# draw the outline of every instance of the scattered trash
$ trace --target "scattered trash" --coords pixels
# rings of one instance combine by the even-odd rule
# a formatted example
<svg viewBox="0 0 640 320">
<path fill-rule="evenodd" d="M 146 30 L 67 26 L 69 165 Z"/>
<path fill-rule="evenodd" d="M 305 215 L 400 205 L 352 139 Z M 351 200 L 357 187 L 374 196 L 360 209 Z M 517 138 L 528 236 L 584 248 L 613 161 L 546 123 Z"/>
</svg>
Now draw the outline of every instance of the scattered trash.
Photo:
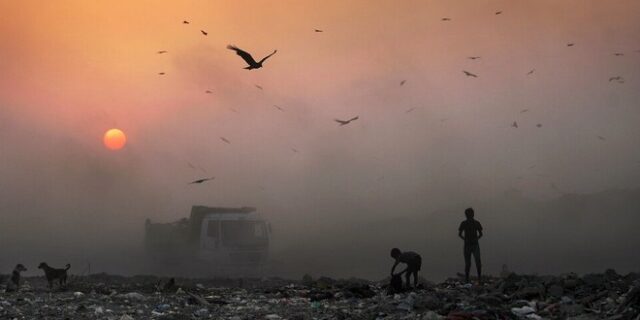
<svg viewBox="0 0 640 320">
<path fill-rule="evenodd" d="M 620 275 L 611 270 L 601 274 L 549 276 L 518 275 L 510 271 L 498 277 L 483 277 L 483 284 L 468 285 L 464 283 L 464 274 L 437 284 L 425 283 L 418 289 L 388 294 L 389 278 L 376 282 L 357 279 L 338 280 L 325 277 L 295 281 L 279 279 L 243 279 L 241 288 L 239 279 L 174 279 L 172 286 L 179 282 L 180 286 L 170 291 L 158 291 L 158 283 L 167 284 L 170 280 L 150 276 L 122 277 L 102 274 L 78 277 L 69 282 L 68 289 L 50 292 L 47 281 L 42 277 L 28 279 L 30 286 L 15 292 L 7 292 L 0 295 L 0 319 L 101 319 L 122 320 L 145 319 L 260 319 L 271 320 L 294 319 L 418 319 L 426 320 L 517 319 L 535 320 L 544 319 L 565 319 L 580 320 L 607 319 L 634 320 L 640 317 L 640 274 Z"/>
</svg>

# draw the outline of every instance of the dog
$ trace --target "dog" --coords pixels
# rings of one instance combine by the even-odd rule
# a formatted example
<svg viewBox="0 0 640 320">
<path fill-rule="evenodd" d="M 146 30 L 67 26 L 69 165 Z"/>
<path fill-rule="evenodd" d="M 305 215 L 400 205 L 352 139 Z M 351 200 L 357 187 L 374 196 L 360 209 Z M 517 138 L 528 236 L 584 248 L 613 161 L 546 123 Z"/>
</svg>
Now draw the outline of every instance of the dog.
<svg viewBox="0 0 640 320">
<path fill-rule="evenodd" d="M 17 264 L 12 272 L 12 274 L 10 280 L 7 285 L 7 291 L 18 291 L 20 286 L 21 274 L 21 272 L 27 271 L 27 268 L 23 266 L 25 265 L 19 264 Z"/>
<path fill-rule="evenodd" d="M 46 278 L 49 284 L 49 288 L 52 289 L 54 280 L 58 279 L 60 287 L 66 286 L 67 275 L 67 271 L 70 269 L 71 265 L 67 264 L 64 269 L 59 269 L 53 268 L 49 266 L 44 262 L 39 264 L 38 268 L 43 270 Z"/>
</svg>

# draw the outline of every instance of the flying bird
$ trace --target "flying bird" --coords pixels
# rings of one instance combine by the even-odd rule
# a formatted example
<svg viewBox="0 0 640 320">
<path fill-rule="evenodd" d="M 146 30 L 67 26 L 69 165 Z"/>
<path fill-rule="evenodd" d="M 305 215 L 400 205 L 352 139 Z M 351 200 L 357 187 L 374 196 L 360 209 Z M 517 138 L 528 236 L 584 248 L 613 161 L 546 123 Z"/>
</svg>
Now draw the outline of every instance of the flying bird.
<svg viewBox="0 0 640 320">
<path fill-rule="evenodd" d="M 473 60 L 479 59 L 482 57 L 478 56 L 471 56 L 469 57 L 468 58 L 468 59 Z"/>
<path fill-rule="evenodd" d="M 214 93 L 210 90 L 206 90 L 205 93 L 210 94 Z"/>
<path fill-rule="evenodd" d="M 204 178 L 196 180 L 193 181 L 188 184 L 200 184 L 208 181 L 213 180 L 216 178 L 214 177 L 210 177 L 208 178 Z"/>
<path fill-rule="evenodd" d="M 440 20 L 442 21 L 451 21 L 451 19 L 446 17 L 445 17 Z"/>
<path fill-rule="evenodd" d="M 356 116 L 348 120 L 333 119 L 335 120 L 335 122 L 339 123 L 340 126 L 343 126 L 348 124 L 351 123 L 351 122 L 359 119 L 359 116 Z"/>
<path fill-rule="evenodd" d="M 527 74 L 528 75 L 530 75 L 534 73 L 535 71 L 535 69 L 530 70 Z"/>
<path fill-rule="evenodd" d="M 475 78 L 479 77 L 477 75 L 467 71 L 463 70 L 463 72 L 466 76 L 471 77 L 475 77 Z"/>
<path fill-rule="evenodd" d="M 291 149 L 294 153 L 298 153 L 299 151 L 295 148 L 291 148 Z"/>
<path fill-rule="evenodd" d="M 516 121 L 514 121 L 511 126 L 511 127 L 516 128 L 518 128 L 518 125 Z"/>
<path fill-rule="evenodd" d="M 159 72 L 158 75 L 165 75 L 165 72 Z"/>
<path fill-rule="evenodd" d="M 519 112 L 521 113 L 525 113 L 529 111 L 529 109 L 524 109 Z"/>
<path fill-rule="evenodd" d="M 227 49 L 235 51 L 237 55 L 238 55 L 249 65 L 243 69 L 245 69 L 249 70 L 261 68 L 263 63 L 270 57 L 275 54 L 278 50 L 275 50 L 270 54 L 261 59 L 260 61 L 256 62 L 254 58 L 247 52 L 232 45 L 227 45 Z"/>
<path fill-rule="evenodd" d="M 168 52 L 165 50 L 161 50 L 156 52 L 158 53 L 156 54 L 163 54 Z"/>
<path fill-rule="evenodd" d="M 273 107 L 283 112 L 284 112 L 284 109 L 277 105 L 273 105 Z"/>
<path fill-rule="evenodd" d="M 624 56 L 624 53 L 620 53 L 618 52 L 613 54 L 616 56 Z"/>
<path fill-rule="evenodd" d="M 206 31 L 202 30 L 199 31 L 205 36 L 209 35 L 208 34 Z"/>
<path fill-rule="evenodd" d="M 567 46 L 570 47 L 574 46 L 574 43 L 568 43 Z"/>
<path fill-rule="evenodd" d="M 182 20 L 184 21 L 181 23 L 185 24 L 189 24 L 190 22 L 186 20 Z"/>
<path fill-rule="evenodd" d="M 416 109 L 417 108 L 413 107 L 405 111 L 405 113 L 410 113 Z"/>
<path fill-rule="evenodd" d="M 495 15 L 499 15 L 503 12 L 502 11 L 499 11 L 495 12 Z"/>
<path fill-rule="evenodd" d="M 231 142 L 227 139 L 224 137 L 220 137 L 220 139 L 224 142 L 228 144 L 231 144 Z"/>
<path fill-rule="evenodd" d="M 598 135 L 598 137 L 597 135 L 598 139 L 603 140 L 603 141 L 607 139 L 605 137 L 601 136 Z"/>
<path fill-rule="evenodd" d="M 536 126 L 537 128 L 541 128 L 542 126 L 541 122 L 540 124 L 539 122 Z"/>
<path fill-rule="evenodd" d="M 323 30 L 318 29 L 314 29 L 314 32 L 319 33 L 323 32 Z"/>
<path fill-rule="evenodd" d="M 257 85 L 254 85 L 255 87 L 261 90 L 263 90 L 263 87 L 259 85 L 255 84 Z"/>
<path fill-rule="evenodd" d="M 614 81 L 614 80 L 619 82 L 624 81 L 623 77 L 619 76 L 614 76 L 616 77 L 611 77 L 609 78 L 609 82 Z"/>
</svg>

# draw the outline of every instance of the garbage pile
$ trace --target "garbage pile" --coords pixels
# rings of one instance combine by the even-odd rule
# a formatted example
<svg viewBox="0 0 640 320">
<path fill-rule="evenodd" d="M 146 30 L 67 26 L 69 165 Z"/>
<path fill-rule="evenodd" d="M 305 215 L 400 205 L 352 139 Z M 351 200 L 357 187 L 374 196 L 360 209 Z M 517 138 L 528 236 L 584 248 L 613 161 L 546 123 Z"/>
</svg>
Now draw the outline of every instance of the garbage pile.
<svg viewBox="0 0 640 320">
<path fill-rule="evenodd" d="M 511 273 L 499 278 L 486 278 L 481 285 L 462 283 L 460 278 L 453 278 L 439 284 L 424 283 L 418 289 L 389 293 L 388 279 L 378 282 L 355 279 L 339 280 L 323 277 L 316 279 L 306 275 L 301 281 L 290 281 L 276 278 L 262 279 L 171 279 L 151 277 L 121 277 L 102 274 L 83 277 L 72 277 L 66 287 L 49 291 L 43 278 L 28 278 L 18 292 L 6 292 L 0 288 L 0 319 L 100 319 L 121 320 L 144 319 L 264 319 L 269 320 L 292 319 L 449 319 L 453 320 L 482 319 L 566 319 L 580 320 L 599 319 L 623 320 L 640 319 L 640 276 L 636 274 L 620 275 L 611 269 L 602 274 L 549 276 L 518 275 Z"/>
</svg>

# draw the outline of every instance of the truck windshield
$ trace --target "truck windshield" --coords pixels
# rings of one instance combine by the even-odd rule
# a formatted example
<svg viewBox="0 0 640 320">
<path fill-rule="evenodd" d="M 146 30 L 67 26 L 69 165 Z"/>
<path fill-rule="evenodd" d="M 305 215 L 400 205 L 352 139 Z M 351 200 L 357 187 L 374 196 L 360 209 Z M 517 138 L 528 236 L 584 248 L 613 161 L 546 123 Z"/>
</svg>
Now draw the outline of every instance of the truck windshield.
<svg viewBox="0 0 640 320">
<path fill-rule="evenodd" d="M 268 244 L 268 241 L 265 222 L 261 221 L 221 221 L 221 227 L 222 241 L 224 245 L 231 246 L 263 246 Z"/>
</svg>

